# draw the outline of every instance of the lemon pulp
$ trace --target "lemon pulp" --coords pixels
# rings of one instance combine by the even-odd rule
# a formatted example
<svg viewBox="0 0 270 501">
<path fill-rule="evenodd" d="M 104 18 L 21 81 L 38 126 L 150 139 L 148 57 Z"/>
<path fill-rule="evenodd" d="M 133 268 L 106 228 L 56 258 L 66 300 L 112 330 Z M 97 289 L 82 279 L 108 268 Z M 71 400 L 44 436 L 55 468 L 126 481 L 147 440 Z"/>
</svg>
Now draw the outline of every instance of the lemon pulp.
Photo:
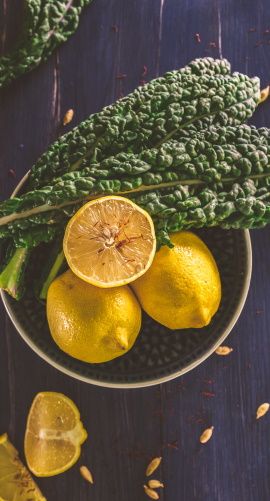
<svg viewBox="0 0 270 501">
<path fill-rule="evenodd" d="M 148 213 L 126 198 L 115 196 L 109 196 L 93 200 L 83 206 L 73 217 L 68 224 L 66 229 L 63 246 L 65 255 L 69 266 L 76 275 L 87 282 L 100 287 L 113 287 L 127 284 L 142 275 L 150 266 L 154 258 L 156 247 L 155 231 L 152 220 Z"/>
<path fill-rule="evenodd" d="M 78 409 L 72 400 L 60 393 L 52 392 L 41 392 L 35 397 L 28 415 L 24 446 L 25 450 L 25 455 L 29 469 L 37 476 L 50 476 L 58 474 L 65 471 L 69 468 L 76 462 L 80 455 L 81 445 L 87 438 L 87 433 L 80 420 L 80 415 Z"/>
<path fill-rule="evenodd" d="M 32 478 L 29 472 L 22 463 L 19 458 L 18 452 L 9 440 L 7 434 L 0 436 L 0 501 L 27 501 L 31 498 L 32 501 L 46 501 L 38 487 Z"/>
</svg>

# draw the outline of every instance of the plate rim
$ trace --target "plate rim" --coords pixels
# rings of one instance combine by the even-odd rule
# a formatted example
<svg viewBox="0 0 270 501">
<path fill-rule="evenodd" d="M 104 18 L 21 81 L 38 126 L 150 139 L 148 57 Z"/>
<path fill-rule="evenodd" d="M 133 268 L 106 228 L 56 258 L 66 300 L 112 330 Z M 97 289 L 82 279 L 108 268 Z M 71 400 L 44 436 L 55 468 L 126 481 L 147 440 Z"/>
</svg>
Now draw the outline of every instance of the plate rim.
<svg viewBox="0 0 270 501">
<path fill-rule="evenodd" d="M 252 272 L 252 248 L 249 230 L 235 230 L 244 232 L 243 233 L 247 253 L 246 258 L 246 269 L 242 292 L 236 309 L 233 316 L 224 332 L 220 335 L 218 339 L 205 353 L 185 367 L 168 375 L 156 379 L 151 379 L 147 381 L 142 381 L 127 383 L 118 383 L 103 381 L 99 381 L 79 374 L 55 361 L 33 342 L 24 328 L 16 318 L 12 311 L 7 299 L 8 295 L 4 290 L 0 289 L 0 294 L 6 311 L 13 325 L 21 337 L 32 350 L 41 358 L 56 369 L 65 374 L 77 380 L 100 387 L 119 389 L 135 389 L 153 386 L 167 382 L 177 378 L 191 371 L 211 356 L 218 347 L 228 336 L 239 318 L 245 304 L 249 289 Z M 28 171 L 22 178 L 12 193 L 11 197 L 14 197 L 21 188 L 27 179 L 30 171 Z"/>
</svg>

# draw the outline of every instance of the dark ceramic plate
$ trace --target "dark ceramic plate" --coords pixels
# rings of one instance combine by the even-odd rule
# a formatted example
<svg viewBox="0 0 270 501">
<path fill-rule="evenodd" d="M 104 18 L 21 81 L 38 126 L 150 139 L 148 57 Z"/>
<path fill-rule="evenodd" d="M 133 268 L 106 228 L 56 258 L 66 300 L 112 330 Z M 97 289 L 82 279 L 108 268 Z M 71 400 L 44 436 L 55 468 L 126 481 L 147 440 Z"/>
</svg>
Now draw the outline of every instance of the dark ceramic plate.
<svg viewBox="0 0 270 501">
<path fill-rule="evenodd" d="M 127 354 L 110 362 L 95 365 L 84 363 L 70 357 L 61 351 L 53 341 L 50 335 L 46 319 L 45 306 L 39 303 L 33 296 L 29 296 L 18 302 L 9 297 L 6 293 L 2 292 L 2 298 L 7 311 L 16 328 L 24 340 L 35 352 L 49 363 L 61 371 L 71 376 L 86 382 L 102 386 L 128 388 L 152 385 L 167 381 L 185 373 L 195 367 L 207 358 L 223 341 L 229 333 L 237 320 L 245 302 L 250 282 L 252 256 L 249 232 L 237 230 L 226 231 L 218 228 L 196 231 L 200 235 L 211 250 L 217 262 L 221 275 L 223 292 L 221 305 L 210 325 L 202 329 L 192 329 L 171 331 L 157 323 L 145 314 L 143 318 L 141 333 L 132 350 Z"/>
</svg>

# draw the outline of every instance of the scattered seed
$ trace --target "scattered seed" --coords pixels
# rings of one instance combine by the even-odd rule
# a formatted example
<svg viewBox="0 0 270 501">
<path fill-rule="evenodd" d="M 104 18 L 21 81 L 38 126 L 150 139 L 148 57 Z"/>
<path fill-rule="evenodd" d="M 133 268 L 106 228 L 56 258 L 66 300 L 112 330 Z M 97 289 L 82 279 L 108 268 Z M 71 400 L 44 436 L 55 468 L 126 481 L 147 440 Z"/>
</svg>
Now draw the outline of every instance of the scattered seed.
<svg viewBox="0 0 270 501">
<path fill-rule="evenodd" d="M 139 85 L 142 86 L 143 86 L 147 83 L 146 80 L 142 79 L 143 80 L 139 80 Z"/>
<path fill-rule="evenodd" d="M 207 384 L 212 384 L 216 381 L 213 379 L 204 379 L 203 382 Z"/>
<path fill-rule="evenodd" d="M 173 449 L 178 450 L 178 441 L 176 440 L 173 442 L 171 442 L 167 443 L 167 447 Z"/>
<path fill-rule="evenodd" d="M 195 39 L 197 43 L 201 43 L 201 38 L 199 33 L 195 33 Z"/>
<path fill-rule="evenodd" d="M 206 391 L 202 391 L 201 394 L 203 396 L 207 398 L 211 398 L 215 397 L 215 393 L 213 392 Z"/>
<path fill-rule="evenodd" d="M 127 76 L 127 74 L 123 73 L 119 74 L 116 76 L 117 81 L 118 80 L 124 80 Z"/>
<path fill-rule="evenodd" d="M 116 33 L 118 33 L 119 29 L 117 25 L 115 24 L 111 26 L 112 31 Z"/>
<path fill-rule="evenodd" d="M 209 43 L 209 48 L 216 48 L 217 46 L 216 42 L 213 41 Z"/>
<path fill-rule="evenodd" d="M 270 405 L 269 403 L 264 403 L 262 404 L 258 407 L 256 415 L 256 419 L 258 419 L 262 417 L 269 411 Z"/>
<path fill-rule="evenodd" d="M 205 443 L 209 441 L 212 436 L 214 428 L 212 425 L 211 427 L 204 430 L 200 437 L 200 443 L 204 444 Z"/>
<path fill-rule="evenodd" d="M 148 72 L 148 67 L 145 65 L 143 65 L 142 77 L 146 76 Z"/>
<path fill-rule="evenodd" d="M 144 490 L 147 496 L 152 499 L 157 500 L 159 499 L 159 494 L 154 490 L 150 488 L 146 485 L 144 485 Z"/>
<path fill-rule="evenodd" d="M 233 348 L 226 346 L 219 346 L 215 351 L 216 354 L 224 356 L 230 354 L 233 350 Z"/>
<path fill-rule="evenodd" d="M 251 33 L 256 32 L 256 28 L 254 27 L 252 27 L 248 29 L 248 32 Z"/>
<path fill-rule="evenodd" d="M 269 96 L 270 92 L 270 85 L 267 86 L 267 87 L 262 90 L 261 90 L 260 94 L 260 98 L 259 102 L 261 103 L 265 101 Z"/>
<path fill-rule="evenodd" d="M 14 169 L 9 169 L 8 173 L 9 177 L 14 178 L 16 178 L 16 173 Z"/>
<path fill-rule="evenodd" d="M 152 479 L 150 481 L 149 479 L 148 485 L 151 489 L 164 488 L 164 484 L 158 480 Z"/>
<path fill-rule="evenodd" d="M 64 126 L 68 124 L 72 121 L 74 115 L 74 111 L 73 109 L 69 109 L 66 113 L 63 119 L 63 124 Z"/>
<path fill-rule="evenodd" d="M 260 315 L 264 313 L 264 310 L 262 309 L 256 309 L 255 311 L 256 315 Z"/>
<path fill-rule="evenodd" d="M 83 478 L 87 481 L 92 484 L 94 484 L 93 476 L 89 469 L 85 466 L 81 466 L 80 468 L 80 472 Z"/>
<path fill-rule="evenodd" d="M 161 462 L 162 458 L 163 457 L 156 457 L 151 461 L 147 467 L 146 471 L 146 475 L 147 477 L 151 475 L 159 466 Z"/>
</svg>

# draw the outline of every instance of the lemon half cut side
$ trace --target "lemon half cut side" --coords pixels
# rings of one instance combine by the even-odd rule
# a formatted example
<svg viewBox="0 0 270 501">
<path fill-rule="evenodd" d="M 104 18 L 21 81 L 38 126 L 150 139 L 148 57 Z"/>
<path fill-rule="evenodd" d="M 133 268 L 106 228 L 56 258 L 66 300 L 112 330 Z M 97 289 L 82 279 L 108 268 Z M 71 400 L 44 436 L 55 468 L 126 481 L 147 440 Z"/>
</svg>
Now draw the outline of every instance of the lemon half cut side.
<svg viewBox="0 0 270 501">
<path fill-rule="evenodd" d="M 107 196 L 89 202 L 79 209 L 67 225 L 64 238 L 63 247 L 68 264 L 72 271 L 81 279 L 95 286 L 106 288 L 119 286 L 127 284 L 135 280 L 146 272 L 152 263 L 156 249 L 156 240 L 153 222 L 149 214 L 130 200 L 119 196 Z"/>
<path fill-rule="evenodd" d="M 54 392 L 41 392 L 36 395 L 29 412 L 25 436 L 24 445 L 25 455 L 28 467 L 34 475 L 44 477 L 56 475 L 65 471 L 71 467 L 79 458 L 81 451 L 81 444 L 87 439 L 87 433 L 80 420 L 80 414 L 78 409 L 72 400 L 60 393 Z"/>
</svg>

